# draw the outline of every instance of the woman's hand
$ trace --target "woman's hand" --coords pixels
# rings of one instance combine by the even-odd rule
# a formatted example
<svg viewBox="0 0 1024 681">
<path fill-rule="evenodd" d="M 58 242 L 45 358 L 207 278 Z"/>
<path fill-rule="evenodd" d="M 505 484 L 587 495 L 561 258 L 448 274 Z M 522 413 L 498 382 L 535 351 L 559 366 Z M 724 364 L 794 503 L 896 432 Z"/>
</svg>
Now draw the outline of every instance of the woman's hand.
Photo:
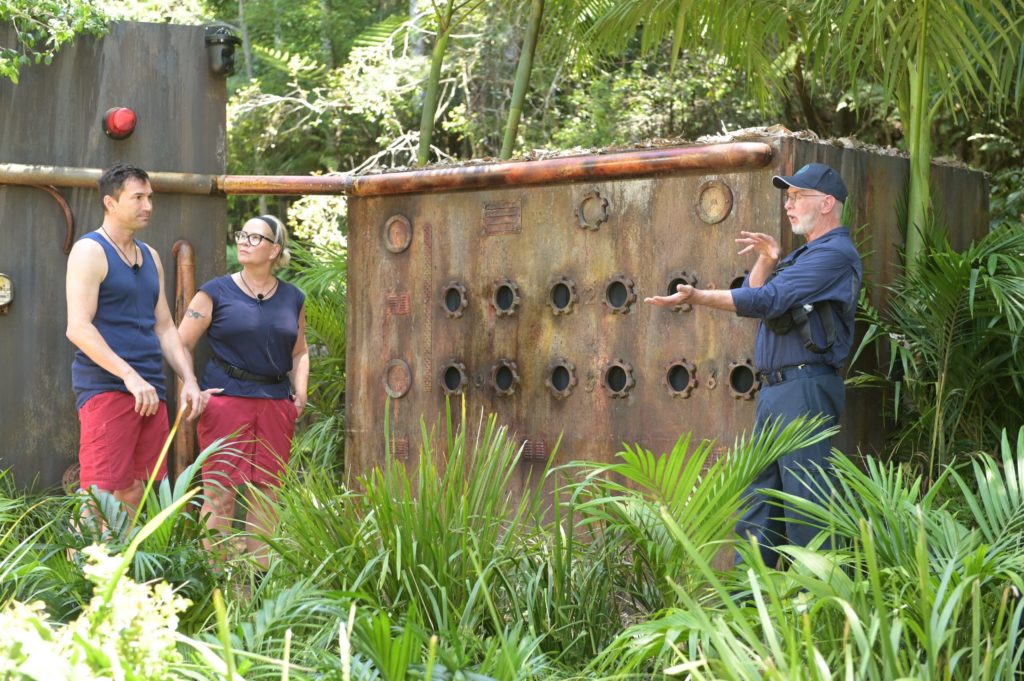
<svg viewBox="0 0 1024 681">
<path fill-rule="evenodd" d="M 301 416 L 307 403 L 307 396 L 303 394 L 296 394 L 292 396 L 293 405 L 294 404 L 297 412 L 296 417 L 297 421 Z"/>
<path fill-rule="evenodd" d="M 200 412 L 205 410 L 212 395 L 222 393 L 224 389 L 218 388 L 213 388 L 202 391 L 200 395 L 200 405 L 201 407 Z"/>
</svg>

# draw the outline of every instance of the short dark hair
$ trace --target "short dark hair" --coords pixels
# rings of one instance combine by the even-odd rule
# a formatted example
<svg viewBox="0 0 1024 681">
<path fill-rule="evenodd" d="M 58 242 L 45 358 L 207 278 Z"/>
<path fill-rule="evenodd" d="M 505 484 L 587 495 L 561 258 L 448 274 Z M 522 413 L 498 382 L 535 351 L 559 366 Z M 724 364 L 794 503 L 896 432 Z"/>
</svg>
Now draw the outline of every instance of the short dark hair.
<svg viewBox="0 0 1024 681">
<path fill-rule="evenodd" d="M 126 163 L 118 162 L 104 170 L 98 182 L 98 186 L 101 200 L 108 195 L 117 200 L 127 180 L 134 179 L 143 182 L 149 182 L 149 175 L 139 167 Z"/>
</svg>

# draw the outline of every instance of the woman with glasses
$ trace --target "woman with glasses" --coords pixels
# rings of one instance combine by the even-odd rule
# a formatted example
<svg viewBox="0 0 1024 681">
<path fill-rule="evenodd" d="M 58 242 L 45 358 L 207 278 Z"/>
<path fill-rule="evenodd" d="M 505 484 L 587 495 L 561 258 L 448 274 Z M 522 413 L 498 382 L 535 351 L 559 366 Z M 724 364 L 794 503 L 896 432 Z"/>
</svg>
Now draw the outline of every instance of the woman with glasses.
<svg viewBox="0 0 1024 681">
<path fill-rule="evenodd" d="M 238 489 L 242 488 L 250 498 L 247 519 L 251 531 L 258 535 L 270 531 L 274 519 L 250 492 L 254 487 L 273 500 L 280 473 L 288 462 L 295 423 L 306 405 L 309 362 L 305 333 L 304 296 L 297 288 L 277 278 L 274 272 L 290 262 L 285 226 L 274 216 L 264 215 L 248 220 L 234 235 L 241 271 L 213 279 L 202 286 L 191 301 L 178 330 L 185 347 L 191 352 L 205 332 L 213 355 L 204 370 L 201 383 L 205 408 L 196 430 L 202 451 L 220 438 L 227 438 L 219 451 L 210 455 L 203 465 L 205 503 L 202 512 L 210 529 L 223 532 L 233 523 Z M 263 565 L 267 563 L 266 549 L 252 536 L 246 549 Z"/>
</svg>

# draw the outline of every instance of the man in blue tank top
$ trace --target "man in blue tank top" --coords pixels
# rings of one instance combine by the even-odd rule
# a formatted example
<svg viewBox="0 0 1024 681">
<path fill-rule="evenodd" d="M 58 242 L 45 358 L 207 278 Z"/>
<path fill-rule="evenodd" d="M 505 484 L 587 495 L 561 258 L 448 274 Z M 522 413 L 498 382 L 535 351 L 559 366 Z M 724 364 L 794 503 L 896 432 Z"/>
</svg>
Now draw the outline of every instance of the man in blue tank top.
<svg viewBox="0 0 1024 681">
<path fill-rule="evenodd" d="M 150 223 L 153 192 L 146 172 L 134 166 L 118 163 L 103 172 L 98 186 L 105 213 L 100 229 L 87 234 L 74 245 L 68 260 L 66 290 L 68 310 L 67 337 L 77 348 L 72 366 L 72 380 L 80 422 L 80 488 L 97 488 L 136 508 L 140 503 L 145 479 L 157 468 L 157 479 L 166 476 L 166 464 L 157 460 L 169 430 L 163 368 L 164 358 L 184 381 L 180 406 L 191 420 L 201 411 L 201 395 L 189 360 L 184 351 L 165 298 L 163 268 L 157 252 L 134 236 Z"/>
</svg>

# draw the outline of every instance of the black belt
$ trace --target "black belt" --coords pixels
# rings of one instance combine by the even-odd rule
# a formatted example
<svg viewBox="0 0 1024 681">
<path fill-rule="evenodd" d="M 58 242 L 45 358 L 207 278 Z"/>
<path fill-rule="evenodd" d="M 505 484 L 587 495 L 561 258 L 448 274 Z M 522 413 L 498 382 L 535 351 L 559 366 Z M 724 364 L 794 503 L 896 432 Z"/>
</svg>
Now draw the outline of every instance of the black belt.
<svg viewBox="0 0 1024 681">
<path fill-rule="evenodd" d="M 759 372 L 759 376 L 761 380 L 769 385 L 775 385 L 781 382 L 797 378 L 802 378 L 829 374 L 834 375 L 838 372 L 833 366 L 817 363 L 815 364 L 804 364 L 782 367 L 778 370 L 767 372 Z"/>
<path fill-rule="evenodd" d="M 269 376 L 252 373 L 228 363 L 218 357 L 214 356 L 213 361 L 224 370 L 227 375 L 232 378 L 238 380 L 244 380 L 264 384 L 273 384 L 280 383 L 288 377 L 287 373 Z"/>
</svg>

